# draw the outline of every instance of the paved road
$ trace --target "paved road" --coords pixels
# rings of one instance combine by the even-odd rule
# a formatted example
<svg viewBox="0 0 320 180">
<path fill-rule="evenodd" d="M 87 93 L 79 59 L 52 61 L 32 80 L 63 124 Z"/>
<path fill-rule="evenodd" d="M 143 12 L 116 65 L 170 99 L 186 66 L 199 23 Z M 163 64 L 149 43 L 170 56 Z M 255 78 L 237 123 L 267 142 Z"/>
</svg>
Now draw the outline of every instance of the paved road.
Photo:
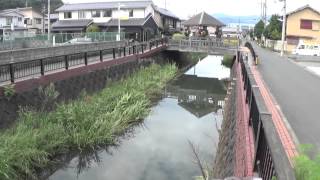
<svg viewBox="0 0 320 180">
<path fill-rule="evenodd" d="M 282 58 L 277 54 L 261 48 L 255 45 L 253 45 L 256 52 L 259 56 L 261 63 L 259 66 L 259 70 L 261 73 L 266 84 L 280 106 L 282 111 L 287 119 L 295 134 L 301 144 L 313 144 L 318 149 L 320 149 L 320 78 L 294 63 L 289 61 L 287 58 Z"/>
</svg>

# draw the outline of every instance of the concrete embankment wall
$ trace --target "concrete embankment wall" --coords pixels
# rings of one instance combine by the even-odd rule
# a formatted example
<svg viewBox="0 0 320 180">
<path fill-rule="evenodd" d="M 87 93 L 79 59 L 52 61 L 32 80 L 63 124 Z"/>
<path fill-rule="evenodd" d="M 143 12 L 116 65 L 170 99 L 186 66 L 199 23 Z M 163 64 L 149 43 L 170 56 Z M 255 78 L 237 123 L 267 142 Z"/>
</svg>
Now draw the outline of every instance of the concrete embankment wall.
<svg viewBox="0 0 320 180">
<path fill-rule="evenodd" d="M 235 156 L 236 132 L 237 114 L 236 109 L 237 89 L 236 78 L 236 74 L 233 69 L 231 72 L 231 76 L 227 93 L 225 100 L 224 113 L 223 122 L 221 127 L 220 136 L 218 147 L 214 164 L 213 174 L 215 178 L 222 179 L 228 177 L 234 176 L 235 166 Z"/>
<path fill-rule="evenodd" d="M 63 46 L 49 47 L 45 47 L 31 48 L 16 50 L 4 51 L 0 51 L 0 65 L 2 64 L 6 64 L 12 62 L 19 62 L 48 58 L 48 57 L 61 56 L 71 54 L 82 53 L 90 51 L 96 51 L 108 49 L 116 47 L 121 47 L 125 45 L 125 41 L 122 41 L 118 42 L 103 42 L 86 44 L 70 45 Z"/>
<path fill-rule="evenodd" d="M 83 91 L 90 93 L 98 92 L 112 82 L 128 76 L 141 67 L 146 66 L 153 62 L 158 63 L 165 63 L 167 60 L 174 61 L 181 65 L 180 61 L 184 61 L 191 64 L 193 57 L 188 54 L 176 52 L 175 56 L 174 56 L 166 51 L 152 50 L 154 51 L 143 54 L 125 57 L 123 58 L 90 65 L 64 71 L 53 74 L 49 74 L 41 77 L 18 82 L 15 84 L 14 88 L 15 94 L 11 97 L 4 96 L 4 87 L 0 88 L 0 129 L 6 128 L 14 123 L 18 116 L 18 111 L 23 107 L 27 107 L 33 109 L 39 109 L 43 106 L 47 106 L 42 92 L 39 91 L 39 87 L 47 87 L 51 82 L 54 84 L 56 91 L 60 94 L 56 102 L 63 102 L 78 98 Z M 183 58 L 185 60 L 176 60 L 176 58 Z M 50 106 L 45 108 L 50 110 Z"/>
<path fill-rule="evenodd" d="M 127 77 L 139 68 L 143 66 L 147 66 L 153 62 L 161 63 L 165 59 L 165 54 L 154 50 L 154 52 L 147 53 L 143 55 L 137 55 L 129 56 L 118 59 L 76 68 L 39 77 L 18 82 L 15 83 L 14 88 L 14 94 L 11 98 L 4 95 L 6 91 L 4 87 L 0 87 L 0 130 L 9 126 L 18 118 L 18 112 L 22 107 L 26 107 L 37 110 L 44 106 L 48 106 L 45 101 L 43 92 L 39 92 L 39 87 L 47 87 L 50 83 L 54 84 L 56 91 L 60 94 L 56 101 L 61 102 L 67 101 L 78 98 L 83 91 L 90 93 L 96 92 L 107 86 L 111 82 Z M 46 109 L 50 110 L 50 107 L 43 107 Z"/>
</svg>

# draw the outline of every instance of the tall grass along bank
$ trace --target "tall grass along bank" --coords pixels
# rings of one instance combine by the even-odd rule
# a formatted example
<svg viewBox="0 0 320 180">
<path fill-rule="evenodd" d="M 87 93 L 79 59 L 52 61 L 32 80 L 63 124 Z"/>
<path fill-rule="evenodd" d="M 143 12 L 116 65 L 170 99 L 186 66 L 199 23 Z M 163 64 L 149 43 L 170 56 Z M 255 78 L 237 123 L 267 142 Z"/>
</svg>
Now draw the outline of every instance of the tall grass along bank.
<svg viewBox="0 0 320 180">
<path fill-rule="evenodd" d="M 75 150 L 82 151 L 99 147 L 115 143 L 118 136 L 122 134 L 130 127 L 141 122 L 148 115 L 151 104 L 151 98 L 158 94 L 168 81 L 175 76 L 177 69 L 174 65 L 166 65 L 162 66 L 153 64 L 149 67 L 143 68 L 129 78 L 121 81 L 115 82 L 95 95 L 88 95 L 83 93 L 82 97 L 75 101 L 65 104 L 58 104 L 56 110 L 50 113 L 46 112 L 22 111 L 17 124 L 14 128 L 6 130 L 0 134 L 0 180 L 25 179 L 36 179 L 36 171 L 48 167 L 55 156 Z"/>
</svg>

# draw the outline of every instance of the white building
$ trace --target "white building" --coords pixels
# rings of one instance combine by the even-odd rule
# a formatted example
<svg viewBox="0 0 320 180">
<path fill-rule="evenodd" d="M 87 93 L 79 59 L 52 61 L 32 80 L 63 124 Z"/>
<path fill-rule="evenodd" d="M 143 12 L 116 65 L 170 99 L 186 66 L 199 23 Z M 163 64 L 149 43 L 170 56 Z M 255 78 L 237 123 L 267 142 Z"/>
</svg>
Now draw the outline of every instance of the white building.
<svg viewBox="0 0 320 180">
<path fill-rule="evenodd" d="M 26 29 L 24 26 L 24 15 L 16 9 L 7 9 L 9 10 L 4 10 L 0 11 L 0 41 L 4 40 L 8 40 L 9 37 L 13 37 L 11 35 L 17 36 L 22 35 L 25 33 Z"/>
<path fill-rule="evenodd" d="M 178 17 L 174 15 L 169 11 L 158 7 L 150 0 L 146 0 L 142 1 L 130 1 L 108 2 L 87 3 L 69 4 L 65 4 L 56 10 L 59 14 L 59 21 L 58 21 L 52 25 L 52 32 L 84 32 L 88 26 L 94 23 L 99 26 L 102 31 L 117 31 L 118 22 L 117 21 L 119 16 L 121 19 L 121 25 L 122 31 L 127 33 L 130 36 L 138 39 L 143 40 L 158 33 L 159 30 L 162 31 L 169 29 L 175 29 L 179 28 L 180 21 Z M 119 3 L 122 10 L 118 11 Z"/>
<path fill-rule="evenodd" d="M 25 26 L 28 30 L 28 32 L 36 34 L 36 33 L 40 33 L 44 32 L 45 25 L 44 24 L 44 19 L 45 17 L 39 12 L 35 10 L 31 7 L 28 7 L 24 8 L 17 8 L 17 9 L 20 13 L 24 15 L 24 22 Z"/>
</svg>

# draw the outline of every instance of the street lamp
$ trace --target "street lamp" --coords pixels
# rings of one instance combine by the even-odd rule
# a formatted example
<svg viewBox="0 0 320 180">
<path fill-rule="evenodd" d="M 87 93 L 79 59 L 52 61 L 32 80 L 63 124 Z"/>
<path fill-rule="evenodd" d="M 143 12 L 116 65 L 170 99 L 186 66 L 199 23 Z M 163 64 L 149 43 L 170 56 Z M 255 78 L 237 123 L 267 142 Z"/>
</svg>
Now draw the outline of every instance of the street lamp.
<svg viewBox="0 0 320 180">
<path fill-rule="evenodd" d="M 48 41 L 51 41 L 50 40 L 50 0 L 48 0 Z M 45 23 L 44 21 L 43 23 Z M 50 43 L 51 42 L 49 42 L 49 43 Z"/>
<path fill-rule="evenodd" d="M 285 43 L 285 39 L 286 23 L 286 0 L 281 0 L 279 1 L 281 2 L 283 1 L 284 3 L 283 11 L 283 15 L 282 30 L 282 43 L 281 52 L 281 56 L 285 55 L 284 54 Z"/>
</svg>

